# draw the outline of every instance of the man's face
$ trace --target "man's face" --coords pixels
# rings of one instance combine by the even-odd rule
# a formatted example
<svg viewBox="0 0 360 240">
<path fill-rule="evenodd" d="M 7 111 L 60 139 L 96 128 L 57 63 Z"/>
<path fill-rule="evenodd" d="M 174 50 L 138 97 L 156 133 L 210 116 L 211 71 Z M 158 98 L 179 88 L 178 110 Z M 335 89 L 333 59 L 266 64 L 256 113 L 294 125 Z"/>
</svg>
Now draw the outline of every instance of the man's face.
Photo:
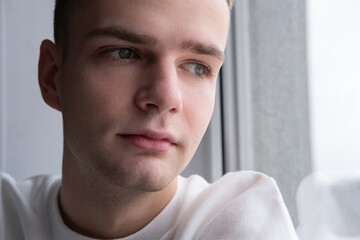
<svg viewBox="0 0 360 240">
<path fill-rule="evenodd" d="M 133 0 L 129 1 L 117 0 L 99 0 L 85 2 L 72 16 L 69 32 L 67 57 L 56 82 L 60 91 L 60 103 L 63 114 L 65 146 L 71 156 L 71 163 L 93 172 L 115 184 L 150 191 L 160 190 L 169 184 L 185 167 L 192 157 L 209 123 L 214 105 L 216 78 L 223 61 L 222 56 L 226 42 L 229 20 L 229 11 L 225 0 L 162 0 Z"/>
</svg>

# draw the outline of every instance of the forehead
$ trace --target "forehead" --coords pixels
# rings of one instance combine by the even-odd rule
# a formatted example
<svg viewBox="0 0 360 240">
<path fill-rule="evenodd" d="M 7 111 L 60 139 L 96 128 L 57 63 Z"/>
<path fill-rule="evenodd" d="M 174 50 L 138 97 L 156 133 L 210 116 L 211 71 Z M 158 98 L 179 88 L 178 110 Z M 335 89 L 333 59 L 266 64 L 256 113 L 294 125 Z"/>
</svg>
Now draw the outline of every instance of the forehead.
<svg viewBox="0 0 360 240">
<path fill-rule="evenodd" d="M 216 45 L 221 49 L 225 48 L 228 30 L 229 20 L 229 11 L 228 6 L 225 0 L 120 0 L 88 0 L 76 8 L 71 17 L 71 24 L 69 28 L 69 37 L 70 41 L 82 41 L 85 36 L 94 29 L 106 28 L 110 26 L 118 26 L 132 31 L 151 36 L 157 39 L 160 43 L 175 46 L 181 42 L 195 40 L 193 41 L 208 42 Z"/>
</svg>

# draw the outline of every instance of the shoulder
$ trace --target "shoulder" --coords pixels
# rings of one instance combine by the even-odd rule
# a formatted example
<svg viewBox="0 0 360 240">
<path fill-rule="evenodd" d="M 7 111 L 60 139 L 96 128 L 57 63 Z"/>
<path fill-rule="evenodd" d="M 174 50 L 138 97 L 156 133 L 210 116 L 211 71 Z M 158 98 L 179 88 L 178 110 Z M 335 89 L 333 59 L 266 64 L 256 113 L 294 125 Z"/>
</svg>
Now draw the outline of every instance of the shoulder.
<svg viewBox="0 0 360 240">
<path fill-rule="evenodd" d="M 40 200 L 41 197 L 46 197 L 52 189 L 60 187 L 61 178 L 60 175 L 46 175 L 36 176 L 23 181 L 17 181 L 10 176 L 6 173 L 0 173 L 1 189 L 1 198 L 4 200 L 8 200 L 12 202 L 16 202 L 21 201 L 30 203 L 34 200 Z"/>
<path fill-rule="evenodd" d="M 236 190 L 231 192 L 231 195 L 237 195 L 248 190 L 262 188 L 270 190 L 277 190 L 277 185 L 273 178 L 261 173 L 253 171 L 239 171 L 237 172 L 231 172 L 226 174 L 219 179 L 213 183 L 209 183 L 200 176 L 196 175 L 193 175 L 187 178 L 181 177 L 179 179 L 179 184 L 186 189 L 197 192 L 197 193 L 208 194 L 212 192 L 225 191 L 226 193 L 229 189 Z"/>
<path fill-rule="evenodd" d="M 186 191 L 186 198 L 192 200 L 192 205 L 196 205 L 205 200 L 209 203 L 223 205 L 225 201 L 228 203 L 241 196 L 242 198 L 247 197 L 256 197 L 258 199 L 263 199 L 264 197 L 272 195 L 276 198 L 282 198 L 274 179 L 262 173 L 251 171 L 240 171 L 238 172 L 229 172 L 213 183 L 209 184 L 201 176 L 194 176 L 184 179 L 185 178 L 180 179 L 182 185 Z"/>
<path fill-rule="evenodd" d="M 203 189 L 192 202 L 182 218 L 182 222 L 178 226 L 176 239 L 186 238 L 190 236 L 195 239 L 270 239 L 285 240 L 296 239 L 295 231 L 279 190 L 274 180 L 266 175 L 257 172 L 247 171 L 241 171 L 226 174 L 217 181 L 204 187 Z"/>
<path fill-rule="evenodd" d="M 46 225 L 49 224 L 48 217 L 48 208 L 50 196 L 54 196 L 60 187 L 61 180 L 60 176 L 51 175 L 45 176 L 38 176 L 19 182 L 14 179 L 9 175 L 5 173 L 0 173 L 0 228 L 4 228 L 7 239 L 17 239 L 17 234 L 26 234 L 32 237 L 32 233 L 41 229 L 46 228 Z M 39 236 L 38 232 L 35 236 Z"/>
<path fill-rule="evenodd" d="M 7 183 L 15 186 L 22 187 L 26 186 L 30 186 L 34 187 L 46 184 L 48 185 L 49 184 L 60 181 L 61 179 L 61 175 L 42 175 L 34 176 L 30 178 L 26 179 L 22 181 L 17 181 L 7 173 L 3 172 L 0 172 L 0 176 L 1 182 L 6 184 Z"/>
<path fill-rule="evenodd" d="M 236 191 L 235 192 L 234 195 L 242 194 L 250 190 L 253 191 L 253 190 L 264 191 L 264 190 L 269 191 L 269 190 L 276 191 L 278 190 L 276 183 L 273 178 L 269 177 L 265 174 L 253 171 L 240 171 L 236 172 L 231 172 L 226 174 L 218 180 L 210 185 L 214 190 L 219 189 L 218 191 L 223 191 L 225 185 Z"/>
</svg>

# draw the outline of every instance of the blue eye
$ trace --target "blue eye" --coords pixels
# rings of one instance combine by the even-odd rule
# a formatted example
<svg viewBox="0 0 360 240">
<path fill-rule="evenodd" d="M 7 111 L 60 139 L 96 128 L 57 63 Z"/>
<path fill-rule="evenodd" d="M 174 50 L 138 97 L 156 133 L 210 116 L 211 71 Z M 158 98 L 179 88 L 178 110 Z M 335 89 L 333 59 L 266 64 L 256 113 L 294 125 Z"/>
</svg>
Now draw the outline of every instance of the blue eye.
<svg viewBox="0 0 360 240">
<path fill-rule="evenodd" d="M 183 64 L 183 67 L 190 72 L 195 75 L 200 77 L 204 75 L 204 74 L 208 74 L 209 70 L 208 67 L 202 64 L 194 62 L 190 63 L 187 63 Z"/>
<path fill-rule="evenodd" d="M 198 75 L 203 75 L 204 74 L 206 70 L 204 66 L 199 64 L 198 63 L 195 67 L 195 74 Z"/>
<path fill-rule="evenodd" d="M 135 57 L 136 56 L 135 52 L 132 49 L 128 48 L 117 48 L 119 49 L 112 50 L 110 53 L 110 55 L 116 58 L 123 59 L 131 59 Z"/>
</svg>

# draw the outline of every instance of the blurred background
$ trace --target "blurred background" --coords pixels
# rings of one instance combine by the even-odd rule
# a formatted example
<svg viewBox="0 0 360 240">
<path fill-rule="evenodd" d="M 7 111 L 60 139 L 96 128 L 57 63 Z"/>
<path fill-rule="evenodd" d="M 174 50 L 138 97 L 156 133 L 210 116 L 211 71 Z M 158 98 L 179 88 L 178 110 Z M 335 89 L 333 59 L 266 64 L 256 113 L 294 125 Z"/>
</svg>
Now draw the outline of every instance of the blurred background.
<svg viewBox="0 0 360 240">
<path fill-rule="evenodd" d="M 214 115 L 208 130 L 193 160 L 182 175 L 199 174 L 212 182 L 228 171 L 245 170 L 261 171 L 275 178 L 278 183 L 295 224 L 298 223 L 295 199 L 297 187 L 302 179 L 312 172 L 331 170 L 346 172 L 359 171 L 360 164 L 360 0 L 274 0 L 270 1 L 252 0 L 237 0 L 232 15 L 232 25 L 226 54 L 227 58 L 219 77 L 217 99 Z M 52 39 L 52 13 L 55 1 L 43 0 L 0 0 L 0 171 L 7 172 L 19 181 L 34 175 L 60 173 L 62 154 L 62 129 L 61 114 L 45 105 L 41 98 L 37 82 L 37 65 L 40 42 L 46 38 Z"/>
</svg>

